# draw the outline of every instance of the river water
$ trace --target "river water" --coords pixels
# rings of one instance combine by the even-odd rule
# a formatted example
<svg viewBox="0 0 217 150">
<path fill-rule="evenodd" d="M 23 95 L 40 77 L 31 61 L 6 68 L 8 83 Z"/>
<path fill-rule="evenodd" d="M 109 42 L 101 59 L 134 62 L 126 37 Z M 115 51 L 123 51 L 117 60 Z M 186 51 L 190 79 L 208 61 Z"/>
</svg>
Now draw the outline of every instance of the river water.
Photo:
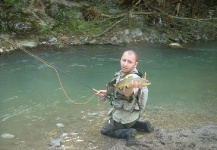
<svg viewBox="0 0 217 150">
<path fill-rule="evenodd" d="M 13 138 L 6 138 L 0 137 L 0 150 L 23 149 L 21 150 L 51 149 L 48 145 L 52 139 L 65 139 L 65 149 L 104 149 L 105 147 L 113 144 L 114 140 L 100 135 L 100 129 L 103 123 L 107 118 L 106 114 L 110 107 L 109 102 L 103 103 L 98 100 L 91 88 L 100 89 L 104 89 L 107 82 L 110 81 L 114 73 L 120 69 L 119 62 L 121 56 L 124 50 L 133 49 L 138 52 L 139 58 L 139 64 L 138 68 L 142 73 L 147 72 L 147 79 L 152 83 L 149 87 L 149 98 L 146 107 L 144 118 L 149 119 L 156 128 L 162 128 L 170 130 L 174 130 L 194 127 L 198 125 L 217 124 L 217 42 L 215 41 L 200 43 L 193 43 L 186 46 L 186 48 L 172 48 L 141 43 L 118 46 L 98 45 L 100 46 L 75 46 L 63 49 L 59 49 L 54 47 L 39 47 L 28 50 L 58 68 L 58 73 L 53 69 L 29 55 L 21 51 L 17 51 L 8 55 L 0 55 L 0 135 L 10 134 L 16 136 Z M 66 93 L 62 92 L 61 83 Z"/>
</svg>

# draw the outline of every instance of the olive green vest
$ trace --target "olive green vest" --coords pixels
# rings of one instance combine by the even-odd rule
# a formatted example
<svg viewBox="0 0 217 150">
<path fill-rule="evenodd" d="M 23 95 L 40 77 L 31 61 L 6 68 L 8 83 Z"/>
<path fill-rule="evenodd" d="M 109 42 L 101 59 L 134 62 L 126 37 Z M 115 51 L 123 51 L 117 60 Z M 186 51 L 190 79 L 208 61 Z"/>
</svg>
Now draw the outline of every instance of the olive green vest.
<svg viewBox="0 0 217 150">
<path fill-rule="evenodd" d="M 110 101 L 112 106 L 117 109 L 123 109 L 127 111 L 132 111 L 136 109 L 139 110 L 138 103 L 137 103 L 138 101 L 140 90 L 132 95 L 128 97 L 126 97 L 123 93 L 123 89 L 120 89 L 116 91 L 114 89 L 114 84 L 118 82 L 122 79 L 124 79 L 127 74 L 121 76 L 121 71 L 117 72 L 114 77 L 107 85 L 107 91 L 106 96 Z M 133 75 L 138 77 L 137 73 L 139 72 L 135 69 L 129 74 L 133 74 Z"/>
</svg>

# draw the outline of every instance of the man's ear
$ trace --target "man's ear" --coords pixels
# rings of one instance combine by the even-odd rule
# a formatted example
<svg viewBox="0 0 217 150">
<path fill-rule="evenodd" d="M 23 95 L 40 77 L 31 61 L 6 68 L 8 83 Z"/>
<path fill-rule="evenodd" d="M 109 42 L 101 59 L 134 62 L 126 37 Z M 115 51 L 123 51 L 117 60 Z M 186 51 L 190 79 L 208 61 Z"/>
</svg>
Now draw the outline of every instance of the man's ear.
<svg viewBox="0 0 217 150">
<path fill-rule="evenodd" d="M 136 68 L 138 64 L 138 62 L 136 62 L 135 67 Z"/>
</svg>

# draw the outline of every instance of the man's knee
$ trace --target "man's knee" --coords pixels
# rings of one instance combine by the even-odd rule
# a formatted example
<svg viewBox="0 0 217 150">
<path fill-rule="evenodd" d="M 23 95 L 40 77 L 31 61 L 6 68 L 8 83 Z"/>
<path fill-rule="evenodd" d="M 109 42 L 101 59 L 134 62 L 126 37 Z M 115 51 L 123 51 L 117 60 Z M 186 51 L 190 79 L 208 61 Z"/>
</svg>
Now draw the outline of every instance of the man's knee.
<svg viewBox="0 0 217 150">
<path fill-rule="evenodd" d="M 107 135 L 107 134 L 109 131 L 103 128 L 102 130 L 101 128 L 101 134 L 106 135 Z"/>
<path fill-rule="evenodd" d="M 104 125 L 102 129 L 101 130 L 101 134 L 105 135 L 109 135 L 107 134 L 113 131 L 115 127 L 114 128 L 114 123 L 113 119 L 110 118 Z"/>
</svg>

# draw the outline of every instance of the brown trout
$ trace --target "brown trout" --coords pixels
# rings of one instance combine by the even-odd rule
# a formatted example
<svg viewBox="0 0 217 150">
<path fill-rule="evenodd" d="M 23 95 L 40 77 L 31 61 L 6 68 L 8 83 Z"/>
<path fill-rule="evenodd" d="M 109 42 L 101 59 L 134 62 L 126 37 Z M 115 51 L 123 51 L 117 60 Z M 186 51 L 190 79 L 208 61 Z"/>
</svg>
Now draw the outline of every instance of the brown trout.
<svg viewBox="0 0 217 150">
<path fill-rule="evenodd" d="M 114 84 L 116 92 L 118 89 L 121 89 L 125 87 L 129 87 L 132 82 L 132 81 L 136 81 L 142 84 L 142 86 L 147 86 L 151 84 L 151 82 L 150 82 L 144 78 L 140 78 L 140 77 L 135 78 L 129 77 L 131 78 L 126 78 L 115 84 Z"/>
</svg>

